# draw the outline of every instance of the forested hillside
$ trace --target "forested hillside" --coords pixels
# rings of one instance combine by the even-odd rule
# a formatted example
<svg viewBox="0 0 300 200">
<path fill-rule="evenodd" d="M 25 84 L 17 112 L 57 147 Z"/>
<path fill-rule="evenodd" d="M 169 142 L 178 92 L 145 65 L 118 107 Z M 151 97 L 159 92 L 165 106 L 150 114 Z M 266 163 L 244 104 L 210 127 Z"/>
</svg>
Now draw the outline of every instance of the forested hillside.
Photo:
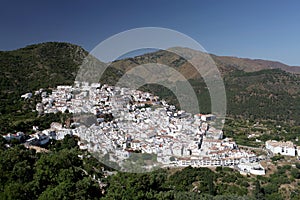
<svg viewBox="0 0 300 200">
<path fill-rule="evenodd" d="M 228 111 L 228 115 L 232 117 L 241 117 L 247 119 L 268 119 L 285 121 L 292 124 L 300 124 L 300 79 L 298 74 L 294 73 L 289 73 L 280 69 L 267 69 L 279 67 L 289 70 L 288 66 L 277 63 L 271 66 L 269 62 L 259 62 L 260 69 L 256 67 L 255 61 L 252 62 L 240 60 L 234 63 L 235 59 L 212 56 L 223 76 L 227 95 Z M 0 52 L 0 92 L 1 104 L 0 113 L 3 115 L 20 109 L 19 102 L 19 98 L 21 94 L 41 88 L 47 89 L 60 84 L 72 84 L 75 79 L 77 72 L 85 57 L 88 53 L 79 46 L 66 43 L 49 42 L 30 46 L 17 50 L 4 52 Z M 165 51 L 159 51 L 135 57 L 116 61 L 111 64 L 101 81 L 112 84 L 128 70 L 135 66 L 151 62 L 161 63 L 173 67 L 186 77 L 190 82 L 194 88 L 199 99 L 201 112 L 210 112 L 210 103 L 208 90 L 200 75 L 196 73 L 195 69 L 184 59 L 172 53 Z M 169 97 L 173 94 L 165 88 L 161 87 L 153 87 L 151 85 L 143 89 L 149 89 L 158 94 L 164 98 L 175 101 L 175 99 Z M 192 56 L 193 50 L 182 49 Z M 255 65 L 253 70 L 249 70 L 249 64 L 254 63 Z M 241 70 L 244 68 L 245 62 L 248 67 L 246 71 Z M 243 66 L 236 66 L 240 62 Z"/>
</svg>

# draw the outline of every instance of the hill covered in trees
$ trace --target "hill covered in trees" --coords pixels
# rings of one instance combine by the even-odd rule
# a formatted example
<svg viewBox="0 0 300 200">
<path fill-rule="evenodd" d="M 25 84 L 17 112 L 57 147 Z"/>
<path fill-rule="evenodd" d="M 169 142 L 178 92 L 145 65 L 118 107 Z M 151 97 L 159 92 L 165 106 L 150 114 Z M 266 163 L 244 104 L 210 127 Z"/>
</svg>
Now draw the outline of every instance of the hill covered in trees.
<svg viewBox="0 0 300 200">
<path fill-rule="evenodd" d="M 234 200 L 264 199 L 269 200 L 293 199 L 294 200 L 298 199 L 300 179 L 300 164 L 296 162 L 296 166 L 277 164 L 279 157 L 274 160 L 272 165 L 277 166 L 272 174 L 263 177 L 257 176 L 241 176 L 238 171 L 227 167 L 217 167 L 213 169 L 205 168 L 197 168 L 187 167 L 183 169 L 160 169 L 152 172 L 144 173 L 135 173 L 113 172 L 107 177 L 107 170 L 111 170 L 100 163 L 87 152 L 80 150 L 77 146 L 77 138 L 68 136 L 60 141 L 52 141 L 47 147 L 48 151 L 38 153 L 34 150 L 26 149 L 23 145 L 13 144 L 7 149 L 3 146 L 6 142 L 0 137 L 0 199 L 12 199 L 25 200 L 29 199 L 48 200 L 79 199 L 101 199 L 105 200 L 110 199 L 161 200 L 166 199 L 174 200 L 189 199 L 219 200 L 223 199 Z"/>
<path fill-rule="evenodd" d="M 232 117 L 237 117 L 247 119 L 267 119 L 285 121 L 292 124 L 300 124 L 300 79 L 298 73 L 290 73 L 286 71 L 298 72 L 298 68 L 292 67 L 276 62 L 227 57 L 223 57 L 212 55 L 223 77 L 226 89 L 228 109 L 228 115 Z M 32 45 L 13 51 L 0 52 L 0 93 L 1 103 L 0 112 L 2 116 L 9 113 L 18 111 L 22 107 L 18 101 L 21 94 L 41 88 L 51 88 L 61 84 L 72 84 L 80 66 L 88 54 L 85 50 L 78 46 L 66 43 L 49 42 L 40 44 Z M 112 62 L 101 81 L 112 84 L 127 71 L 135 66 L 151 62 L 164 64 L 172 67 L 177 70 L 187 78 L 195 90 L 200 103 L 200 110 L 203 112 L 210 112 L 210 97 L 204 81 L 191 65 L 184 59 L 173 53 L 163 50 L 131 58 L 124 59 Z M 168 99 L 176 104 L 176 100 L 170 90 L 152 85 L 147 85 L 141 89 L 152 91 L 164 98 Z M 193 50 L 189 49 L 183 49 L 187 55 L 193 56 Z M 197 62 L 201 62 L 201 58 L 195 58 Z"/>
<path fill-rule="evenodd" d="M 299 124 L 300 108 L 300 74 L 287 72 L 288 71 L 293 71 L 294 67 L 289 67 L 283 64 L 277 62 L 257 60 L 243 59 L 239 58 L 237 63 L 236 58 L 226 57 L 220 57 L 213 55 L 212 56 L 223 78 L 225 86 L 227 98 L 227 113 L 230 117 L 254 120 L 269 119 L 283 121 L 292 124 Z M 125 59 L 113 62 L 110 66 L 123 72 L 123 73 L 139 65 L 149 63 L 158 63 L 173 67 L 183 75 L 190 83 L 193 87 L 198 97 L 200 110 L 203 112 L 210 112 L 210 96 L 205 83 L 203 79 L 191 64 L 183 58 L 169 51 L 158 51 L 131 58 Z M 173 94 L 165 88 L 148 85 L 146 89 L 158 94 L 164 98 L 173 100 L 176 98 L 169 98 Z M 179 50 L 196 62 L 205 64 L 205 56 L 203 59 L 201 56 L 195 57 L 195 51 L 190 49 L 179 48 Z"/>
</svg>

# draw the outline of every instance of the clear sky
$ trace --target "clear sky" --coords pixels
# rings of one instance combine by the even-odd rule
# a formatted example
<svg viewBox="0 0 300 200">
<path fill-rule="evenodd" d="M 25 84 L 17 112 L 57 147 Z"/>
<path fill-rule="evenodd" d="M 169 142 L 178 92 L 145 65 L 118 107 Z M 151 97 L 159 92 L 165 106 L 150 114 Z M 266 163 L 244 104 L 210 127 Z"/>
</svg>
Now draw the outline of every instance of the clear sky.
<svg viewBox="0 0 300 200">
<path fill-rule="evenodd" d="M 47 1 L 37 0 L 1 0 L 0 13 L 0 50 L 11 50 L 35 43 L 50 41 L 62 41 L 77 44 L 88 50 L 92 50 L 97 44 L 114 34 L 133 28 L 150 26 L 170 28 L 184 33 L 198 41 L 208 52 L 220 55 L 229 55 L 241 57 L 258 58 L 280 61 L 287 64 L 300 66 L 300 1 L 294 0 L 247 0 L 208 0 L 204 1 L 198 0 L 190 1 L 168 0 L 122 0 L 118 1 L 112 0 L 86 0 L 51 0 Z"/>
</svg>

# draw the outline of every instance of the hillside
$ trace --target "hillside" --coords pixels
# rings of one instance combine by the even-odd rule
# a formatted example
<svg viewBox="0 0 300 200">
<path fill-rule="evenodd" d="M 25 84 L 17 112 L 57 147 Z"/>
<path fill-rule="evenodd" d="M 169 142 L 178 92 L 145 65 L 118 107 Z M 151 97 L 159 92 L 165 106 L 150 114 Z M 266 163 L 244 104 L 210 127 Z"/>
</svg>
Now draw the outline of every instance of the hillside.
<svg viewBox="0 0 300 200">
<path fill-rule="evenodd" d="M 14 92 L 27 92 L 30 90 L 42 87 L 48 87 L 57 84 L 71 84 L 76 74 L 79 65 L 82 63 L 83 59 L 88 53 L 78 46 L 66 43 L 60 43 L 50 42 L 40 44 L 27 46 L 27 47 L 12 51 L 0 52 L 0 69 L 1 77 L 0 75 L 1 93 L 13 91 Z"/>
<path fill-rule="evenodd" d="M 238 58 L 237 57 L 225 56 L 221 56 L 211 55 L 215 62 L 220 66 L 224 66 L 224 67 L 228 66 L 232 66 L 236 68 L 237 69 L 242 70 L 246 72 L 251 72 L 263 70 L 268 69 L 280 69 L 287 72 L 300 74 L 300 67 L 290 66 L 284 64 L 276 61 L 271 61 L 259 59 Z"/>
<path fill-rule="evenodd" d="M 289 71 L 298 72 L 298 68 L 288 66 L 277 62 L 245 59 L 228 57 L 221 57 L 212 55 L 224 79 L 227 94 L 228 112 L 229 116 L 245 118 L 246 119 L 271 119 L 285 121 L 294 124 L 300 124 L 300 79 L 298 73 L 289 73 Z M 13 112 L 19 112 L 23 105 L 20 99 L 20 94 L 41 88 L 50 88 L 60 84 L 72 84 L 74 80 L 80 65 L 87 53 L 84 49 L 75 45 L 65 43 L 49 42 L 30 46 L 17 50 L 4 52 L 0 52 L 0 90 L 1 106 L 0 111 L 2 117 Z M 205 84 L 202 78 L 190 64 L 184 59 L 173 53 L 166 51 L 158 51 L 139 56 L 116 61 L 112 63 L 106 72 L 101 81 L 112 84 L 128 70 L 138 65 L 152 62 L 165 64 L 172 67 L 177 70 L 189 80 L 196 92 L 200 102 L 200 108 L 202 112 L 210 112 L 210 97 Z M 152 85 L 148 85 L 142 89 L 150 90 L 171 101 L 177 103 L 169 90 L 165 88 Z M 183 49 L 188 56 L 200 64 L 204 60 L 200 57 L 193 57 L 195 50 Z M 104 64 L 97 60 L 95 65 Z"/>
<path fill-rule="evenodd" d="M 283 121 L 294 124 L 299 124 L 300 108 L 300 76 L 296 73 L 290 73 L 287 71 L 297 71 L 300 67 L 294 70 L 295 67 L 291 67 L 277 62 L 269 61 L 255 60 L 226 57 L 213 56 L 212 57 L 220 71 L 224 80 L 227 97 L 228 115 L 234 117 L 239 117 L 247 119 L 270 119 Z M 210 97 L 204 81 L 195 69 L 184 59 L 173 53 L 166 51 L 157 51 L 159 52 L 149 53 L 144 55 L 113 62 L 110 66 L 125 72 L 138 65 L 150 62 L 164 64 L 173 67 L 186 77 L 190 82 L 197 93 L 200 104 L 200 110 L 204 112 L 210 112 Z M 200 56 L 194 58 L 195 50 L 180 48 L 190 59 L 199 63 L 205 63 L 204 59 Z M 160 87 L 147 86 L 147 89 L 159 94 L 167 99 L 171 92 Z"/>
</svg>

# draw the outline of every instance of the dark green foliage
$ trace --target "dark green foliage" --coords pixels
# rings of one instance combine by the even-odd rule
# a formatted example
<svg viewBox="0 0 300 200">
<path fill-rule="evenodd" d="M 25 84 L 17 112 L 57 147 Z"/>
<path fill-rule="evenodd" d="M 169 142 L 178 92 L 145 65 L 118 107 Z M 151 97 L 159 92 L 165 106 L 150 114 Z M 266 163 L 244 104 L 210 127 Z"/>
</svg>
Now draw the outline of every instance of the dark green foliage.
<svg viewBox="0 0 300 200">
<path fill-rule="evenodd" d="M 33 150 L 29 150 L 19 145 L 17 145 L 6 150 L 0 150 L 0 199 L 56 199 L 99 199 L 101 196 L 101 192 L 96 182 L 91 179 L 86 173 L 85 166 L 93 164 L 86 160 L 84 165 L 82 160 L 77 157 L 78 153 L 80 153 L 76 148 L 68 149 L 68 147 L 59 151 L 53 151 L 48 153 L 38 154 Z M 102 173 L 98 173 L 94 170 L 89 169 L 90 174 L 99 174 L 96 176 L 100 177 Z"/>
<path fill-rule="evenodd" d="M 239 172 L 227 167 L 218 167 L 216 170 L 216 175 L 217 179 L 216 180 L 218 184 L 216 184 L 216 188 L 217 194 L 226 194 L 230 195 L 231 194 L 235 194 L 240 196 L 248 194 L 247 189 L 250 185 L 244 177 L 239 174 Z"/>
<path fill-rule="evenodd" d="M 256 199 L 264 199 L 264 191 L 262 187 L 261 189 L 261 185 L 259 181 L 260 180 L 256 180 L 255 182 L 255 186 L 254 195 Z"/>
<path fill-rule="evenodd" d="M 291 183 L 287 176 L 289 174 L 295 178 L 299 176 L 299 169 L 291 167 L 287 165 L 279 167 L 277 172 L 268 177 L 258 177 L 254 179 L 241 176 L 238 171 L 225 167 L 218 167 L 216 171 L 206 168 L 195 168 L 189 167 L 170 173 L 170 171 L 162 169 L 147 173 L 126 173 L 120 172 L 105 179 L 101 170 L 104 166 L 86 152 L 79 151 L 78 148 L 72 148 L 77 140 L 71 137 L 66 137 L 65 139 L 49 146 L 52 152 L 46 153 L 38 154 L 33 150 L 29 150 L 19 145 L 17 145 L 6 150 L 0 150 L 0 199 L 98 199 L 102 196 L 102 199 L 250 199 L 254 197 L 257 199 L 281 199 L 278 189 L 282 184 Z M 103 197 L 96 182 L 91 179 L 92 175 L 108 184 L 105 195 Z M 76 155 L 84 155 L 83 160 Z M 60 142 L 60 148 L 56 147 Z M 248 191 L 252 186 L 253 190 Z"/>
<path fill-rule="evenodd" d="M 276 193 L 278 191 L 278 187 L 276 185 L 270 184 L 268 184 L 264 186 L 263 191 L 266 193 L 264 194 L 270 195 L 268 194 Z"/>
<path fill-rule="evenodd" d="M 180 171 L 176 172 L 175 174 L 171 175 L 169 179 L 169 183 L 170 187 L 174 187 L 173 189 L 180 191 L 192 190 L 192 183 L 196 181 L 199 181 L 203 187 L 201 190 L 211 192 L 213 195 L 214 191 L 214 186 L 213 182 L 214 178 L 214 174 L 210 169 L 206 168 L 196 168 L 188 167 Z"/>
<path fill-rule="evenodd" d="M 77 46 L 65 43 L 50 42 L 41 44 L 33 45 L 13 51 L 4 52 L 0 52 L 1 63 L 0 70 L 3 75 L 0 76 L 1 90 L 1 94 L 6 94 L 3 93 L 11 90 L 18 95 L 31 91 L 35 89 L 52 87 L 58 84 L 72 84 L 79 66 L 82 62 L 83 58 L 88 54 L 83 49 Z"/>
<path fill-rule="evenodd" d="M 51 141 L 52 144 L 51 144 L 49 148 L 51 149 L 49 150 L 61 151 L 59 150 L 68 149 L 76 148 L 78 147 L 77 144 L 78 138 L 73 137 L 69 135 L 66 135 L 63 140 L 55 141 Z"/>
<path fill-rule="evenodd" d="M 109 178 L 109 186 L 107 190 L 107 193 L 103 199 L 181 199 L 253 199 L 254 196 L 262 198 L 264 197 L 264 190 L 259 182 L 256 182 L 256 186 L 252 179 L 249 179 L 242 176 L 236 171 L 228 168 L 218 168 L 218 172 L 215 172 L 207 168 L 196 168 L 188 167 L 170 174 L 167 170 L 160 170 L 145 174 L 119 173 Z M 222 174 L 235 176 L 237 180 L 233 182 L 225 182 L 226 178 Z M 249 194 L 248 188 L 251 184 L 256 189 Z M 280 197 L 276 190 L 273 191 Z M 270 195 L 274 195 L 273 194 L 270 189 Z M 242 184 L 238 183 L 240 182 L 245 182 Z"/>
<path fill-rule="evenodd" d="M 164 170 L 155 171 L 150 173 L 144 174 L 119 173 L 109 179 L 109 183 L 108 192 L 104 199 L 242 199 L 247 193 L 247 187 L 250 185 L 244 186 L 239 186 L 232 182 L 228 184 L 221 183 L 226 179 L 220 175 L 207 168 L 197 168 L 187 167 L 170 175 Z M 240 179 L 244 178 L 237 175 L 235 171 L 225 171 L 221 173 L 232 173 Z M 220 190 L 221 186 L 225 189 Z M 133 192 L 137 195 L 132 196 Z"/>
<path fill-rule="evenodd" d="M 274 156 L 270 159 L 274 162 L 280 160 L 284 158 L 282 155 L 276 155 Z"/>
<path fill-rule="evenodd" d="M 151 173 L 136 174 L 130 173 L 119 173 L 109 178 L 109 187 L 106 195 L 103 199 L 152 199 L 159 192 L 164 190 L 163 185 L 166 179 L 167 173 L 163 170 L 159 170 Z"/>
<path fill-rule="evenodd" d="M 296 168 L 292 168 L 294 169 L 290 169 L 292 170 L 290 171 L 293 178 L 298 179 L 300 179 L 300 170 Z"/>
<path fill-rule="evenodd" d="M 270 119 L 288 122 L 292 120 L 297 120 L 299 115 L 296 110 L 300 108 L 299 97 L 299 76 L 294 75 L 277 69 L 273 70 L 263 70 L 261 71 L 248 73 L 244 72 L 229 74 L 225 79 L 229 114 L 233 116 L 238 115 L 250 119 Z"/>
</svg>

